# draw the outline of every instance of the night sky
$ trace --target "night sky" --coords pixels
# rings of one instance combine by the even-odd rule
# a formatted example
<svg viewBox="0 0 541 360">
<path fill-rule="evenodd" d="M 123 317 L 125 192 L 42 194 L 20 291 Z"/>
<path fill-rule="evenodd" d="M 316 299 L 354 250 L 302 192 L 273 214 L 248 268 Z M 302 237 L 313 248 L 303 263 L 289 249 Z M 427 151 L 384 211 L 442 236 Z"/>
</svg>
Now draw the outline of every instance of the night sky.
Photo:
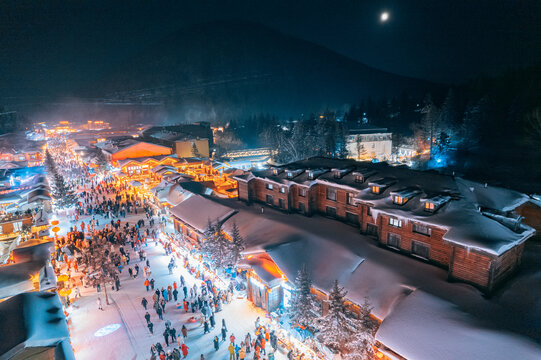
<svg viewBox="0 0 541 360">
<path fill-rule="evenodd" d="M 541 60 L 541 1 L 494 0 L 490 1 L 471 0 L 359 1 L 212 1 L 208 0 L 167 2 L 149 1 L 19 1 L 0 1 L 0 97 L 19 96 L 28 89 L 49 89 L 51 93 L 74 84 L 81 84 L 99 75 L 113 64 L 121 63 L 169 33 L 191 24 L 216 20 L 239 19 L 259 22 L 295 37 L 311 41 L 376 68 L 395 73 L 439 82 L 452 83 L 462 82 L 481 73 L 495 74 L 507 68 L 532 64 Z M 379 19 L 382 11 L 389 11 L 390 19 L 383 24 Z"/>
</svg>

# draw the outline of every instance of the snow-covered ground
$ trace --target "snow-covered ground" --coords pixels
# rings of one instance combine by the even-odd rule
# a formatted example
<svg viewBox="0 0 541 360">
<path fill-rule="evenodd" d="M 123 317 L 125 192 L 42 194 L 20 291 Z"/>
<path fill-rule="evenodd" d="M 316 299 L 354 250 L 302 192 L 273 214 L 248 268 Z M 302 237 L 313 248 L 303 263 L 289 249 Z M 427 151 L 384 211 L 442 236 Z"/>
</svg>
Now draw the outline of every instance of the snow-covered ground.
<svg viewBox="0 0 541 360">
<path fill-rule="evenodd" d="M 130 279 L 126 268 L 120 276 L 121 286 L 119 291 L 107 291 L 112 305 L 106 305 L 103 289 L 99 294 L 102 300 L 104 311 L 98 310 L 97 301 L 98 294 L 94 288 L 81 288 L 82 298 L 75 301 L 70 310 L 70 327 L 71 340 L 77 360 L 98 360 L 150 359 L 150 346 L 158 341 L 164 346 L 163 332 L 165 328 L 165 320 L 170 320 L 178 335 L 183 324 L 189 329 L 186 343 L 189 348 L 188 359 L 199 359 L 201 354 L 205 354 L 205 359 L 225 359 L 229 357 L 227 347 L 231 333 L 235 334 L 238 344 L 248 332 L 254 333 L 254 325 L 256 318 L 267 319 L 263 311 L 255 307 L 244 298 L 236 298 L 229 304 L 224 305 L 222 311 L 216 314 L 216 328 L 209 334 L 203 334 L 203 328 L 197 323 L 185 323 L 192 314 L 176 308 L 174 301 L 167 303 L 163 321 L 158 319 L 156 312 L 152 308 L 152 291 L 147 292 L 143 284 L 144 278 L 141 270 L 138 279 Z M 151 241 L 145 249 L 151 265 L 152 276 L 156 281 L 156 288 L 166 287 L 176 281 L 178 285 L 181 273 L 189 285 L 193 285 L 194 279 L 185 269 L 178 266 L 170 276 L 167 267 L 170 257 L 166 256 L 162 246 Z M 225 319 L 228 330 L 228 337 L 226 343 L 222 343 L 218 352 L 213 349 L 213 337 L 220 334 L 222 319 Z M 154 324 L 154 336 L 149 333 L 144 317 L 145 311 L 140 302 L 144 296 L 149 302 L 149 313 Z M 131 267 L 137 263 L 142 269 L 142 264 L 134 254 L 130 263 Z M 104 334 L 107 326 L 113 331 L 100 337 L 96 332 L 101 329 Z M 140 217 L 131 215 L 124 220 L 135 223 Z M 275 358 L 284 360 L 285 356 L 278 350 Z M 173 345 L 166 349 L 172 349 Z"/>
</svg>

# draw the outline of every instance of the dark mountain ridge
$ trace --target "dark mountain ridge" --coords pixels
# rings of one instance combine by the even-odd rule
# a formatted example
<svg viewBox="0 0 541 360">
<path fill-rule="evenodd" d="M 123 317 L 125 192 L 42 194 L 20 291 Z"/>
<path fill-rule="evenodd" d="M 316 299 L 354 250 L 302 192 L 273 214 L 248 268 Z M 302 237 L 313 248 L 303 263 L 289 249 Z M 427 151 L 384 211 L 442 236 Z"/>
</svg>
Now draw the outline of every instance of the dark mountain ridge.
<svg viewBox="0 0 541 360">
<path fill-rule="evenodd" d="M 440 87 L 428 82 L 392 74 L 372 68 L 321 46 L 285 35 L 277 31 L 255 23 L 239 21 L 229 21 L 200 24 L 181 29 L 149 47 L 94 83 L 87 94 L 100 97 L 106 94 L 109 98 L 118 100 L 162 102 L 170 108 L 180 110 L 186 115 L 197 113 L 208 119 L 263 113 L 270 113 L 290 117 L 309 111 L 318 111 L 326 109 L 340 109 L 362 98 L 376 98 L 398 95 L 404 91 L 416 96 Z"/>
</svg>

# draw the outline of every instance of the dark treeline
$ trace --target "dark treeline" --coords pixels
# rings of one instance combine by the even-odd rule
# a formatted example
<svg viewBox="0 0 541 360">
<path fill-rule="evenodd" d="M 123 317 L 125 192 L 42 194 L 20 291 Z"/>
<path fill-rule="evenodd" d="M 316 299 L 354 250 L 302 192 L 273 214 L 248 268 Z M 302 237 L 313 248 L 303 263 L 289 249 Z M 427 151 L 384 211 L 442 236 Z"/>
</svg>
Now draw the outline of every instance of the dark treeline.
<svg viewBox="0 0 541 360">
<path fill-rule="evenodd" d="M 408 144 L 419 150 L 431 149 L 431 161 L 419 162 L 420 167 L 434 167 L 436 158 L 440 166 L 476 179 L 502 185 L 512 186 L 526 192 L 541 191 L 541 64 L 530 68 L 510 71 L 501 76 L 493 78 L 481 77 L 466 84 L 446 89 L 439 93 L 426 94 L 423 98 L 409 96 L 406 92 L 396 98 L 382 99 L 364 99 L 353 105 L 344 113 L 329 110 L 296 118 L 280 119 L 270 114 L 254 116 L 229 123 L 223 136 L 231 146 L 259 147 L 264 146 L 277 150 L 275 161 L 282 163 L 316 155 L 335 157 L 346 157 L 345 140 L 348 130 L 366 124 L 386 127 L 393 132 L 393 146 Z"/>
</svg>

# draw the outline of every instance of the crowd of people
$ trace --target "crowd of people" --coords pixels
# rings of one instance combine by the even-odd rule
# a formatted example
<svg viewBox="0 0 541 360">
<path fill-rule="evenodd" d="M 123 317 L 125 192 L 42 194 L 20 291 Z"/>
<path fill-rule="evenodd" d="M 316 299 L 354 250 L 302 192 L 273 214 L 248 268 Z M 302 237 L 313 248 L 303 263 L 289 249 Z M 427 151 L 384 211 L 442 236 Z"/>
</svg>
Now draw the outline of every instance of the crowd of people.
<svg viewBox="0 0 541 360">
<path fill-rule="evenodd" d="M 58 239 L 58 249 L 54 260 L 59 263 L 57 269 L 64 267 L 76 274 L 70 282 L 80 298 L 79 284 L 86 288 L 94 288 L 98 295 L 96 302 L 99 310 L 103 310 L 103 293 L 107 286 L 116 291 L 121 289 L 120 276 L 126 268 L 130 278 L 142 283 L 141 315 L 146 321 L 149 337 L 159 336 L 160 340 L 151 345 L 150 360 L 176 360 L 185 359 L 190 351 L 188 334 L 199 332 L 208 337 L 209 348 L 216 352 L 225 345 L 231 360 L 253 359 L 258 360 L 273 360 L 277 349 L 277 336 L 257 320 L 253 332 L 235 335 L 228 329 L 225 318 L 221 320 L 221 326 L 217 324 L 216 314 L 222 311 L 223 305 L 231 302 L 234 290 L 232 285 L 224 289 L 218 289 L 199 267 L 190 262 L 188 258 L 177 258 L 169 243 L 163 243 L 164 255 L 170 257 L 168 269 L 171 274 L 179 261 L 186 270 L 185 275 L 190 277 L 191 287 L 183 275 L 167 286 L 158 287 L 152 273 L 151 265 L 145 249 L 152 243 L 158 243 L 158 226 L 164 223 L 166 219 L 160 218 L 149 201 L 137 195 L 132 189 L 110 177 L 93 180 L 79 175 L 89 173 L 78 168 L 78 163 L 72 160 L 63 160 L 66 173 L 71 185 L 77 187 L 78 203 L 70 217 L 73 224 L 66 236 Z M 180 313 L 188 314 L 186 322 L 175 327 L 172 321 Z M 128 215 L 138 215 L 139 219 L 131 223 L 125 220 Z M 204 354 L 198 354 L 201 360 L 205 359 Z"/>
</svg>

